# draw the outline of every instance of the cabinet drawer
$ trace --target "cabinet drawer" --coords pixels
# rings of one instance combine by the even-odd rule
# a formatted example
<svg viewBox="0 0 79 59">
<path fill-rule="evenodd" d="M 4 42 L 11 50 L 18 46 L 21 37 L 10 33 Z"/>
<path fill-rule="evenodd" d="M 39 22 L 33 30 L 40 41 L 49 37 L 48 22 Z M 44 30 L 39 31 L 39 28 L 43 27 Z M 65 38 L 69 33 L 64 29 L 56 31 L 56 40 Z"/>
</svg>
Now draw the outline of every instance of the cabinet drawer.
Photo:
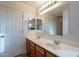
<svg viewBox="0 0 79 59">
<path fill-rule="evenodd" d="M 40 53 L 44 55 L 45 53 L 44 52 L 45 50 L 39 46 L 37 44 L 36 46 L 36 50 L 40 52 Z"/>
<path fill-rule="evenodd" d="M 34 44 L 31 40 L 30 42 L 30 46 L 34 47 L 35 49 L 35 42 Z"/>
<path fill-rule="evenodd" d="M 46 57 L 56 57 L 56 55 L 54 55 L 54 54 L 47 51 L 46 52 Z"/>
</svg>

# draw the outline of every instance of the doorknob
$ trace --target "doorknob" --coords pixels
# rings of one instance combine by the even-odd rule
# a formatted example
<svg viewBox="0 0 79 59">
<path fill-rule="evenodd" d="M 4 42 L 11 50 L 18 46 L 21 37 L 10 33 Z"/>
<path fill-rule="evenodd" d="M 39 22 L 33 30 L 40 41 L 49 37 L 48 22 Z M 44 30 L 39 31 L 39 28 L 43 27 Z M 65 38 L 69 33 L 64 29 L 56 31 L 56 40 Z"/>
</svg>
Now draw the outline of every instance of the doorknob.
<svg viewBox="0 0 79 59">
<path fill-rule="evenodd" d="M 4 38 L 3 34 L 1 37 L 0 35 L 0 38 Z"/>
</svg>

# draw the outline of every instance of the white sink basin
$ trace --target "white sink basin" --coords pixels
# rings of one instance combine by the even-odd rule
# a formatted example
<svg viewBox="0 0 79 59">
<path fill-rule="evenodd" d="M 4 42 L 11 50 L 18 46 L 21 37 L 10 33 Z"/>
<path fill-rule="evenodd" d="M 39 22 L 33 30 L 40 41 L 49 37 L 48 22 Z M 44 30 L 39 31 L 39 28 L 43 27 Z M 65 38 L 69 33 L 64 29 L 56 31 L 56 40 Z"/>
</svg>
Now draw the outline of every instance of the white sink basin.
<svg viewBox="0 0 79 59">
<path fill-rule="evenodd" d="M 59 50 L 59 46 L 55 44 L 48 43 L 44 45 L 46 46 L 44 47 L 52 49 L 53 50 Z"/>
</svg>

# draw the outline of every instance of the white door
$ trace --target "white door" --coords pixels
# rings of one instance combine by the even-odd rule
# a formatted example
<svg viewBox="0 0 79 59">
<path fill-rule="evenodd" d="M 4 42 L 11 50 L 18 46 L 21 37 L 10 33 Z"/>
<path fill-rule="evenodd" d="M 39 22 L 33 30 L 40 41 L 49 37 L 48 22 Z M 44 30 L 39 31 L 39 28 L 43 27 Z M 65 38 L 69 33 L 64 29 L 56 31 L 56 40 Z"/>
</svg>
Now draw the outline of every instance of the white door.
<svg viewBox="0 0 79 59">
<path fill-rule="evenodd" d="M 22 13 L 18 11 L 12 9 L 0 7 L 0 56 L 3 57 L 1 56 L 8 57 L 9 56 L 10 57 L 18 55 L 22 53 L 22 41 L 23 43 L 22 38 Z"/>
</svg>

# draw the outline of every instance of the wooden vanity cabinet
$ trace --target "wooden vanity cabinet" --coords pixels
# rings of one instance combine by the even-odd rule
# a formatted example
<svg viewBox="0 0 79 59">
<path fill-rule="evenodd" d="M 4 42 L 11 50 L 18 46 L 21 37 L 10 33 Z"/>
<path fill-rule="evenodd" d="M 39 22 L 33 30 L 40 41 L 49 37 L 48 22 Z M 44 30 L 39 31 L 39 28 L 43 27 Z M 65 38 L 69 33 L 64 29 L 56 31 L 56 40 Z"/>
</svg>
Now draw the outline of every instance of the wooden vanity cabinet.
<svg viewBox="0 0 79 59">
<path fill-rule="evenodd" d="M 45 57 L 45 50 L 41 47 L 37 45 L 36 46 L 36 57 Z"/>
<path fill-rule="evenodd" d="M 57 56 L 45 49 L 36 44 L 28 39 L 26 41 L 26 45 L 27 55 L 30 57 L 57 57 Z"/>
<path fill-rule="evenodd" d="M 58 57 L 52 53 L 48 51 L 44 52 L 47 54 L 44 56 L 49 57 Z"/>
<path fill-rule="evenodd" d="M 30 44 L 30 57 L 35 57 L 36 56 L 35 52 L 36 54 L 36 44 L 31 41 L 29 42 Z"/>
<path fill-rule="evenodd" d="M 30 43 L 29 39 L 26 39 L 26 55 L 28 55 L 29 57 L 30 53 L 30 44 L 28 43 Z"/>
</svg>

